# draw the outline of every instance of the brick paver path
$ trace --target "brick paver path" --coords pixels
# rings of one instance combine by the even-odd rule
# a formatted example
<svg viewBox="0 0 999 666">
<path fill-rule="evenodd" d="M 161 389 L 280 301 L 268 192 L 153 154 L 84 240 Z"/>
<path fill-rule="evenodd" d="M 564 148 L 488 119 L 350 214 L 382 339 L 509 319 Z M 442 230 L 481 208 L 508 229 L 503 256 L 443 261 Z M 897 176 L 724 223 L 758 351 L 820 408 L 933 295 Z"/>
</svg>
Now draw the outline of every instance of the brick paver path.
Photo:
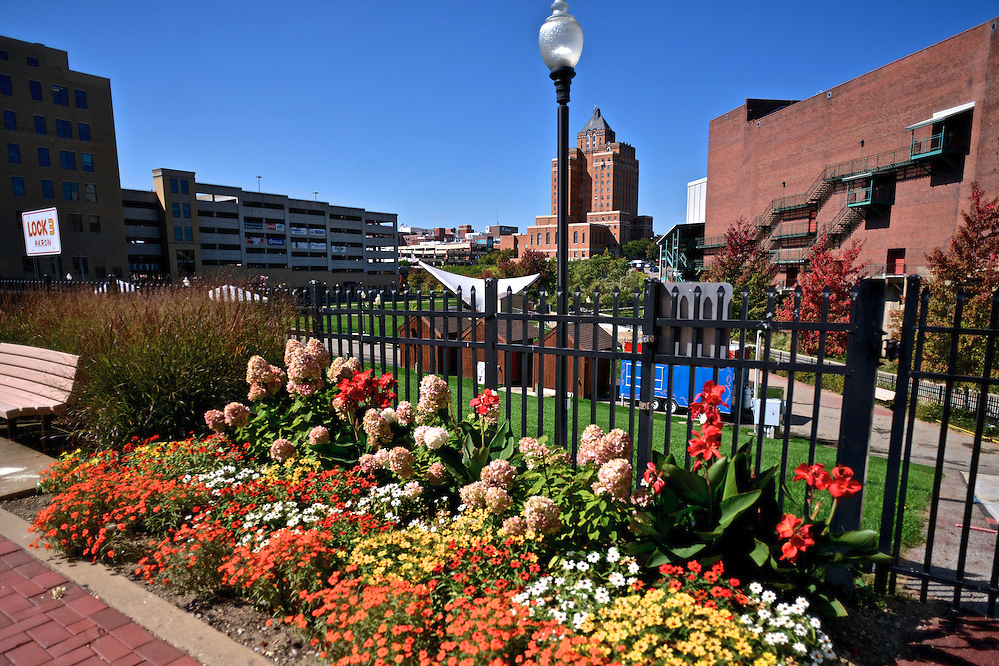
<svg viewBox="0 0 999 666">
<path fill-rule="evenodd" d="M 121 613 L 105 604 L 85 590 L 36 560 L 13 542 L 0 536 L 0 666 L 89 666 L 103 664 L 118 666 L 201 666 L 198 662 L 156 637 Z M 65 593 L 54 592 L 55 588 L 65 588 Z"/>
</svg>

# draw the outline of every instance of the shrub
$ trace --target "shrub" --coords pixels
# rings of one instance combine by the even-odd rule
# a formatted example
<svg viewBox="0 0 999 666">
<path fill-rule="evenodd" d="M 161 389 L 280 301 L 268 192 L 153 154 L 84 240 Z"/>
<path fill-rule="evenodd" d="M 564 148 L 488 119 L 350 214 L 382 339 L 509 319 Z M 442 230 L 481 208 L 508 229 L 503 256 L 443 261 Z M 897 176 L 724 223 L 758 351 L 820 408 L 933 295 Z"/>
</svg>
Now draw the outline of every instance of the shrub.
<svg viewBox="0 0 999 666">
<path fill-rule="evenodd" d="M 293 312 L 289 304 L 278 302 L 259 303 L 213 300 L 200 287 L 139 294 L 96 294 L 83 290 L 28 293 L 0 306 L 0 339 L 81 355 L 74 401 L 64 421 L 88 442 L 100 447 L 121 447 L 133 437 L 160 436 L 179 440 L 202 425 L 202 414 L 212 406 L 245 396 L 245 365 L 253 352 L 279 356 Z"/>
</svg>

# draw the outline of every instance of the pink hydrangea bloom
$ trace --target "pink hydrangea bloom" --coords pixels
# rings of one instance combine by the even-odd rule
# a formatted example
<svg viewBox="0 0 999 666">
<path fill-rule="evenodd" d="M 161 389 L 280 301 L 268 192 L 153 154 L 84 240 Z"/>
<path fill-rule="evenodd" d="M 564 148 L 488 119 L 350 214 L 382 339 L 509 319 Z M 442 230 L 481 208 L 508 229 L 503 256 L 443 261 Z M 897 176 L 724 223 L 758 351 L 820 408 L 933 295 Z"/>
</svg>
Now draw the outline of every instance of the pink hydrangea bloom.
<svg viewBox="0 0 999 666">
<path fill-rule="evenodd" d="M 437 450 L 447 442 L 450 436 L 449 432 L 446 428 L 440 427 L 429 427 L 424 434 L 424 445 L 431 450 Z"/>
<path fill-rule="evenodd" d="M 512 498 L 505 489 L 498 487 L 488 487 L 485 493 L 485 505 L 488 511 L 495 515 L 500 515 L 512 506 L 513 502 Z"/>
<path fill-rule="evenodd" d="M 524 535 L 527 529 L 527 525 L 524 519 L 518 516 L 514 516 L 508 518 L 503 521 L 500 533 L 506 536 L 512 537 L 516 537 Z"/>
<path fill-rule="evenodd" d="M 326 368 L 330 363 L 330 355 L 325 345 L 320 340 L 314 339 L 309 339 L 306 345 L 306 350 L 315 360 L 320 368 Z"/>
<path fill-rule="evenodd" d="M 415 461 L 413 454 L 407 449 L 400 446 L 392 449 L 389 453 L 387 464 L 388 469 L 397 475 L 401 478 L 406 479 L 412 477 L 415 471 L 414 467 Z"/>
<path fill-rule="evenodd" d="M 419 482 L 413 481 L 406 484 L 403 488 L 403 490 L 407 497 L 414 499 L 418 497 L 423 493 L 423 487 Z"/>
<path fill-rule="evenodd" d="M 451 391 L 446 381 L 437 375 L 427 375 L 421 381 L 419 389 L 419 399 L 417 407 L 417 414 L 418 420 L 426 420 L 440 411 L 449 409 L 451 404 Z"/>
<path fill-rule="evenodd" d="M 296 451 L 295 445 L 287 439 L 282 438 L 277 440 L 270 446 L 270 457 L 277 462 L 283 462 L 289 459 L 295 455 Z"/>
<path fill-rule="evenodd" d="M 315 426 L 310 432 L 308 436 L 309 444 L 314 447 L 330 442 L 330 434 L 327 428 L 323 426 Z"/>
<path fill-rule="evenodd" d="M 569 460 L 569 455 L 567 451 L 561 449 L 549 447 L 541 443 L 536 439 L 529 437 L 523 437 L 519 443 L 519 450 L 528 469 L 533 469 L 538 465 L 548 466 L 560 464 L 568 464 Z"/>
<path fill-rule="evenodd" d="M 379 460 L 374 455 L 368 454 L 363 454 L 358 460 L 358 466 L 363 473 L 369 474 L 373 474 L 379 470 L 382 466 Z"/>
<path fill-rule="evenodd" d="M 524 507 L 524 519 L 528 528 L 532 531 L 539 534 L 550 535 L 556 534 L 561 527 L 560 518 L 560 511 L 556 503 L 549 498 L 542 496 L 533 496 L 526 501 Z"/>
<path fill-rule="evenodd" d="M 425 433 L 431 427 L 424 425 L 420 425 L 415 428 L 413 433 L 414 441 L 417 446 L 426 446 L 425 441 Z"/>
<path fill-rule="evenodd" d="M 480 479 L 489 486 L 508 490 L 511 486 L 517 475 L 516 469 L 506 460 L 492 460 L 486 467 L 482 469 Z"/>
<path fill-rule="evenodd" d="M 598 494 L 608 493 L 620 502 L 628 502 L 632 481 L 632 466 L 628 460 L 621 458 L 616 458 L 601 465 L 598 471 L 598 481 L 592 484 L 593 493 Z"/>
<path fill-rule="evenodd" d="M 221 410 L 215 409 L 205 411 L 204 418 L 206 423 L 210 430 L 217 433 L 223 433 L 225 426 L 225 421 L 224 414 Z"/>
<path fill-rule="evenodd" d="M 363 427 L 364 431 L 368 436 L 368 443 L 371 448 L 377 447 L 384 443 L 389 442 L 392 438 L 392 432 L 389 422 L 384 418 L 379 410 L 375 409 L 370 409 L 364 413 L 363 422 Z"/>
<path fill-rule="evenodd" d="M 615 429 L 606 434 L 595 424 L 591 424 L 584 431 L 581 437 L 577 453 L 577 461 L 580 465 L 589 463 L 600 465 L 616 458 L 630 458 L 632 451 L 632 442 L 629 436 L 622 429 Z"/>
<path fill-rule="evenodd" d="M 398 423 L 403 426 L 410 426 L 414 422 L 416 414 L 415 410 L 410 402 L 403 401 L 398 404 L 395 411 Z"/>
<path fill-rule="evenodd" d="M 226 424 L 234 428 L 243 428 L 248 424 L 250 416 L 250 412 L 249 408 L 242 404 L 237 402 L 232 402 L 225 406 L 223 411 Z"/>
<path fill-rule="evenodd" d="M 427 473 L 427 482 L 434 486 L 441 485 L 446 480 L 447 474 L 447 468 L 440 462 L 434 462 L 429 467 Z"/>
<path fill-rule="evenodd" d="M 459 494 L 463 503 L 468 507 L 477 508 L 485 506 L 487 485 L 480 481 L 474 482 L 463 487 L 459 490 Z"/>
</svg>

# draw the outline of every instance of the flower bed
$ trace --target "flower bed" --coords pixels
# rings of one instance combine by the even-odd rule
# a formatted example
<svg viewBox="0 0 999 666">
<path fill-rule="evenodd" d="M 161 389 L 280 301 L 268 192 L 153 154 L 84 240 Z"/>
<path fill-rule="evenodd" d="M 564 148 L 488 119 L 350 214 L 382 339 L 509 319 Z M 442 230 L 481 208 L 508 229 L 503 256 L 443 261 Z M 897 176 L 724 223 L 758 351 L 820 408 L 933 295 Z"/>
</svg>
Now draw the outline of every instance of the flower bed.
<svg viewBox="0 0 999 666">
<path fill-rule="evenodd" d="M 839 498 L 860 490 L 849 469 L 800 465 L 795 476 L 809 485 L 807 513 L 777 515 L 775 469 L 753 476 L 748 446 L 731 458 L 720 456 L 720 394 L 709 381 L 693 409 L 702 426 L 689 445 L 695 469 L 682 469 L 670 458 L 656 459 L 633 485 L 632 440 L 621 430 L 584 429 L 575 461 L 542 438 L 514 438 L 508 424 L 498 422 L 500 398 L 488 388 L 471 400 L 468 415 L 455 416 L 447 383 L 431 374 L 422 379 L 417 406 L 396 401 L 394 378 L 365 370 L 353 359 L 330 359 L 321 344 L 289 342 L 281 369 L 256 356 L 248 363 L 249 405 L 237 403 L 204 414 L 213 435 L 177 442 L 137 441 L 120 452 L 67 455 L 47 472 L 41 486 L 56 498 L 34 521 L 39 541 L 73 555 L 108 561 L 139 559 L 142 576 L 186 590 L 233 591 L 271 608 L 277 620 L 300 628 L 332 663 L 496 664 L 821 663 L 834 656 L 813 609 L 830 612 L 841 608 L 824 581 L 827 566 L 853 567 L 877 558 L 874 533 L 831 534 L 828 525 Z"/>
</svg>

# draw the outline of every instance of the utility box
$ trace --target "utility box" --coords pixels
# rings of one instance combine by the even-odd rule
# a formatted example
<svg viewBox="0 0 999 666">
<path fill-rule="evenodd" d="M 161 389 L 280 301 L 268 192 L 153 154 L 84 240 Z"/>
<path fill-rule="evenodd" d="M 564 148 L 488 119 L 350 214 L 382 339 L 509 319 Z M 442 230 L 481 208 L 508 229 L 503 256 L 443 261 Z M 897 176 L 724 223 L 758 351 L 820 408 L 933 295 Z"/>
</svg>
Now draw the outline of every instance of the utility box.
<svg viewBox="0 0 999 666">
<path fill-rule="evenodd" d="M 759 425 L 761 416 L 763 420 L 764 434 L 767 437 L 774 438 L 777 436 L 785 409 L 785 403 L 783 399 L 779 397 L 765 399 L 765 403 L 759 399 L 753 400 L 753 421 L 755 425 Z"/>
</svg>

